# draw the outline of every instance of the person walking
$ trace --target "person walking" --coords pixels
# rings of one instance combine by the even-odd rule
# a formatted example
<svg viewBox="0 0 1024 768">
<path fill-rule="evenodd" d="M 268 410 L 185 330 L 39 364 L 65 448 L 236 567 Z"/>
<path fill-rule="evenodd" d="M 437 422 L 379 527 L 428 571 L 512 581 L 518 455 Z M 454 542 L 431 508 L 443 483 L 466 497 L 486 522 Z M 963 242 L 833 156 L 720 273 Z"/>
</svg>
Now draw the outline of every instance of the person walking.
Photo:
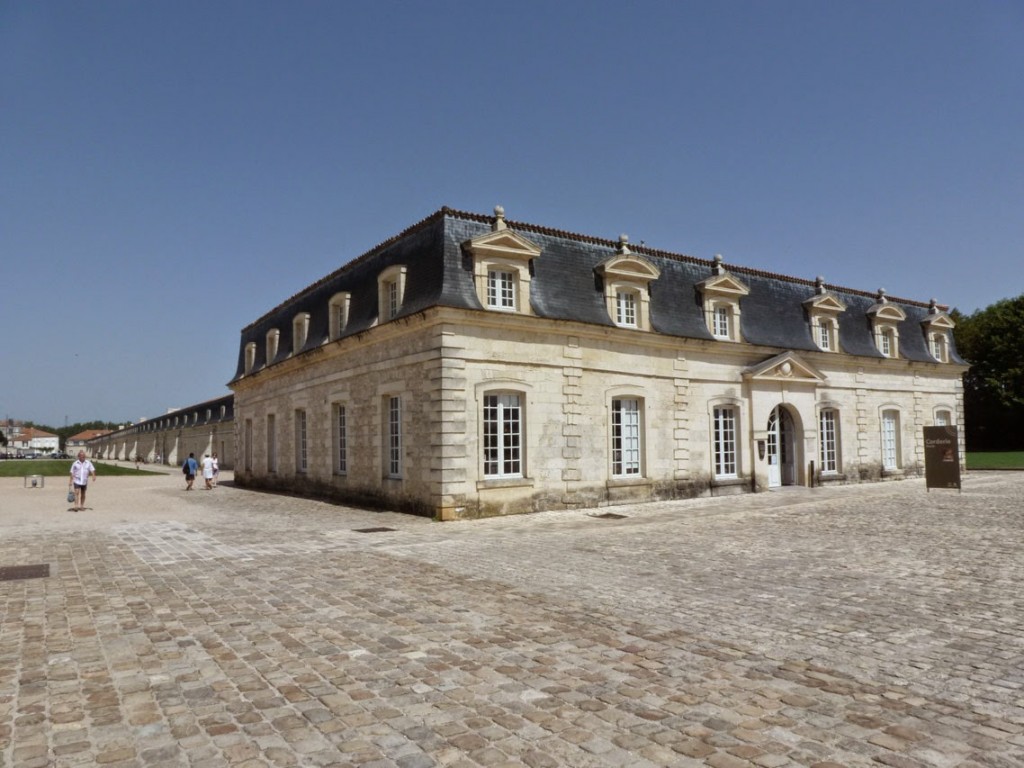
<svg viewBox="0 0 1024 768">
<path fill-rule="evenodd" d="M 205 485 L 205 489 L 209 490 L 213 488 L 212 484 L 214 475 L 213 466 L 213 461 L 209 454 L 205 454 L 202 463 L 202 469 Z"/>
<path fill-rule="evenodd" d="M 81 511 L 85 509 L 86 491 L 90 477 L 95 482 L 96 476 L 94 465 L 87 459 L 84 451 L 80 449 L 77 460 L 71 466 L 69 482 L 69 490 L 74 490 L 74 504 L 73 511 Z"/>
<path fill-rule="evenodd" d="M 213 453 L 212 457 L 213 467 L 213 487 L 217 487 L 219 476 L 219 464 L 218 457 L 217 453 Z"/>
<path fill-rule="evenodd" d="M 190 453 L 188 457 L 184 462 L 182 466 L 182 470 L 185 475 L 186 481 L 186 490 L 192 490 L 195 479 L 198 469 L 198 463 L 194 457 L 194 453 Z"/>
</svg>

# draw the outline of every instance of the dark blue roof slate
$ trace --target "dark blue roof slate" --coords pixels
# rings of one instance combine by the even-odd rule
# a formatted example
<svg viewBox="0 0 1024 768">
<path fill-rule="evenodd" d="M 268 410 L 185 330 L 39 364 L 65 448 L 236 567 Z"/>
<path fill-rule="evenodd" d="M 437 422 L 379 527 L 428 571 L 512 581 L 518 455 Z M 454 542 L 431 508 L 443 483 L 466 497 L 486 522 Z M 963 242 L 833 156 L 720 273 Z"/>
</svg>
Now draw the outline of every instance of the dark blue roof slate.
<svg viewBox="0 0 1024 768">
<path fill-rule="evenodd" d="M 292 320 L 300 311 L 311 314 L 307 341 L 300 353 L 320 346 L 328 339 L 329 301 L 337 292 L 350 292 L 349 320 L 343 336 L 361 333 L 378 321 L 377 278 L 388 266 L 405 265 L 407 285 L 398 317 L 412 315 L 437 305 L 483 311 L 474 287 L 472 259 L 464 248 L 468 241 L 492 231 L 492 217 L 443 208 L 300 292 L 242 330 L 235 380 L 243 375 L 245 344 L 256 342 L 255 372 L 265 366 L 265 334 L 274 327 L 280 331 L 277 361 L 292 356 Z M 601 278 L 594 268 L 616 252 L 617 242 L 509 221 L 509 228 L 541 247 L 541 256 L 532 261 L 531 302 L 533 312 L 539 317 L 608 326 L 615 325 L 606 312 Z M 815 292 L 814 282 L 730 265 L 727 270 L 751 289 L 741 301 L 741 331 L 745 342 L 784 350 L 816 351 L 804 304 Z M 658 267 L 661 276 L 651 285 L 650 317 L 654 332 L 685 338 L 712 339 L 704 320 L 698 284 L 712 276 L 713 262 L 638 246 L 632 250 Z M 839 341 L 843 353 L 879 359 L 867 310 L 877 301 L 873 293 L 834 287 L 829 291 L 846 304 L 847 310 L 839 315 Z M 901 308 L 908 318 L 899 326 L 899 356 L 915 361 L 932 362 L 921 323 L 929 316 L 925 303 L 889 298 L 890 303 Z M 951 360 L 963 363 L 951 345 Z"/>
</svg>

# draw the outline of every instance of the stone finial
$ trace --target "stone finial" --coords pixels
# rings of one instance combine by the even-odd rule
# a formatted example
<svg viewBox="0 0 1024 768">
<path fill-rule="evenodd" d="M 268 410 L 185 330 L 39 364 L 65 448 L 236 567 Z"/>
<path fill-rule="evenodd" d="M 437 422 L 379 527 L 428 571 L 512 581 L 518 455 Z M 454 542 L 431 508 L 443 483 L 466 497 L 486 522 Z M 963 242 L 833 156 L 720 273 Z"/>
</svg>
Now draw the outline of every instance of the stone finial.
<svg viewBox="0 0 1024 768">
<path fill-rule="evenodd" d="M 936 298 L 931 298 L 929 304 L 929 314 L 938 314 L 939 312 Z"/>
<path fill-rule="evenodd" d="M 886 290 L 883 288 L 879 288 L 877 292 L 877 299 L 878 303 L 887 303 L 888 300 L 886 296 Z"/>
<path fill-rule="evenodd" d="M 827 292 L 825 285 L 825 278 L 819 275 L 815 279 L 815 283 L 816 293 L 822 295 Z"/>
<path fill-rule="evenodd" d="M 498 231 L 507 229 L 507 225 L 505 221 L 505 212 L 503 206 L 497 204 L 494 208 L 495 220 L 493 224 L 493 231 Z"/>
<path fill-rule="evenodd" d="M 628 246 L 629 238 L 627 234 L 621 234 L 619 237 L 619 245 L 617 251 L 620 254 L 630 254 L 631 252 Z"/>
<path fill-rule="evenodd" d="M 722 254 L 715 254 L 714 259 L 713 273 L 718 275 L 725 274 L 724 259 Z"/>
</svg>

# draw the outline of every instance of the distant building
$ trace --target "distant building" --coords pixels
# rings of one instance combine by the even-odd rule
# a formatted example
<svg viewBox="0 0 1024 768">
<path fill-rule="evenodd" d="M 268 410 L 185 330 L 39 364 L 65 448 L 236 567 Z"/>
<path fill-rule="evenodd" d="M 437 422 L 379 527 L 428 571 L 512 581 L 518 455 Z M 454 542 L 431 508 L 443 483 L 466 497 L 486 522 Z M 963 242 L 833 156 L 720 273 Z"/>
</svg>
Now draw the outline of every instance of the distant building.
<svg viewBox="0 0 1024 768">
<path fill-rule="evenodd" d="M 18 427 L 12 437 L 8 437 L 8 444 L 5 451 L 17 455 L 45 455 L 57 452 L 59 448 L 59 436 L 33 427 Z"/>
<path fill-rule="evenodd" d="M 923 468 L 923 426 L 961 422 L 963 362 L 952 345 L 953 322 L 937 302 L 918 302 L 737 266 L 599 238 L 507 221 L 499 208 L 493 217 L 442 209 L 295 295 L 243 329 L 233 381 L 238 483 L 378 503 L 444 519 L 763 490 L 784 486 L 885 479 L 919 475 Z"/>
<path fill-rule="evenodd" d="M 227 395 L 153 417 L 88 439 L 86 449 L 89 455 L 98 458 L 152 462 L 175 465 L 181 463 L 192 451 L 198 456 L 208 453 L 217 453 L 220 468 L 232 469 L 234 460 L 233 395 Z"/>
<path fill-rule="evenodd" d="M 80 432 L 68 438 L 65 445 L 65 450 L 69 455 L 76 456 L 80 450 L 86 450 L 89 452 L 87 448 L 89 441 L 110 433 L 112 430 L 102 429 L 93 429 Z"/>
</svg>

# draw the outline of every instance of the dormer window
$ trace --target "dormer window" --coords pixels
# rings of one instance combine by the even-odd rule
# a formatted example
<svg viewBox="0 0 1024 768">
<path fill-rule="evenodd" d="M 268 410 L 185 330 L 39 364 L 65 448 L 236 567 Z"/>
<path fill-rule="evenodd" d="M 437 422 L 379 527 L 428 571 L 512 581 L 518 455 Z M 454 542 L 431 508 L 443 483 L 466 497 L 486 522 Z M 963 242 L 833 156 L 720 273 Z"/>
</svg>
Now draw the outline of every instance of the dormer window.
<svg viewBox="0 0 1024 768">
<path fill-rule="evenodd" d="M 279 338 L 280 333 L 278 329 L 272 329 L 266 333 L 266 363 L 268 366 L 273 364 L 278 352 Z"/>
<path fill-rule="evenodd" d="M 299 313 L 293 318 L 292 331 L 292 354 L 296 355 L 301 352 L 306 343 L 308 336 L 310 317 L 310 313 Z"/>
<path fill-rule="evenodd" d="M 609 316 L 618 327 L 650 330 L 649 303 L 650 284 L 660 277 L 660 271 L 652 263 L 631 251 L 628 246 L 628 236 L 621 235 L 616 253 L 603 261 L 594 269 L 603 282 L 606 307 Z"/>
<path fill-rule="evenodd" d="M 523 314 L 530 314 L 531 261 L 540 256 L 541 250 L 536 244 L 509 229 L 504 217 L 504 210 L 497 205 L 492 231 L 468 241 L 462 246 L 473 259 L 474 284 L 479 302 L 486 310 Z"/>
<path fill-rule="evenodd" d="M 931 355 L 938 363 L 949 363 L 949 334 L 956 325 L 946 313 L 939 310 L 936 300 L 932 299 L 929 306 L 928 316 L 922 325 L 926 334 Z"/>
<path fill-rule="evenodd" d="M 378 281 L 378 293 L 379 321 L 387 321 L 396 317 L 400 311 L 404 295 L 406 269 L 405 265 L 395 265 L 385 270 L 381 274 Z"/>
<path fill-rule="evenodd" d="M 486 289 L 487 297 L 486 306 L 490 309 L 515 312 L 516 308 L 516 271 L 512 268 L 496 267 L 487 271 L 487 285 Z"/>
<path fill-rule="evenodd" d="M 621 289 L 616 292 L 616 323 L 621 326 L 633 328 L 637 327 L 637 292 Z"/>
<path fill-rule="evenodd" d="M 341 292 L 336 294 L 330 299 L 329 306 L 329 337 L 332 341 L 341 337 L 348 323 L 350 300 L 350 293 L 346 292 Z"/>
<path fill-rule="evenodd" d="M 244 362 L 244 372 L 247 374 L 251 372 L 255 364 L 256 350 L 256 342 L 249 342 L 245 345 Z"/>
<path fill-rule="evenodd" d="M 886 297 L 884 289 L 878 289 L 876 303 L 866 312 L 871 320 L 877 349 L 885 357 L 894 359 L 899 357 L 899 335 L 898 324 L 906 319 L 906 314 L 902 309 L 890 303 Z"/>
<path fill-rule="evenodd" d="M 712 334 L 719 339 L 728 340 L 732 340 L 732 308 L 731 304 L 715 304 L 713 308 Z"/>
<path fill-rule="evenodd" d="M 742 341 L 740 329 L 740 303 L 742 298 L 749 294 L 749 288 L 725 269 L 722 256 L 716 254 L 712 271 L 712 277 L 697 284 L 697 289 L 701 292 L 706 325 L 713 337 L 719 340 L 737 342 Z"/>
<path fill-rule="evenodd" d="M 846 310 L 846 305 L 835 296 L 827 291 L 823 278 L 819 276 L 816 280 L 816 286 L 815 295 L 803 302 L 809 318 L 812 338 L 819 349 L 825 352 L 839 352 L 838 315 Z"/>
</svg>

